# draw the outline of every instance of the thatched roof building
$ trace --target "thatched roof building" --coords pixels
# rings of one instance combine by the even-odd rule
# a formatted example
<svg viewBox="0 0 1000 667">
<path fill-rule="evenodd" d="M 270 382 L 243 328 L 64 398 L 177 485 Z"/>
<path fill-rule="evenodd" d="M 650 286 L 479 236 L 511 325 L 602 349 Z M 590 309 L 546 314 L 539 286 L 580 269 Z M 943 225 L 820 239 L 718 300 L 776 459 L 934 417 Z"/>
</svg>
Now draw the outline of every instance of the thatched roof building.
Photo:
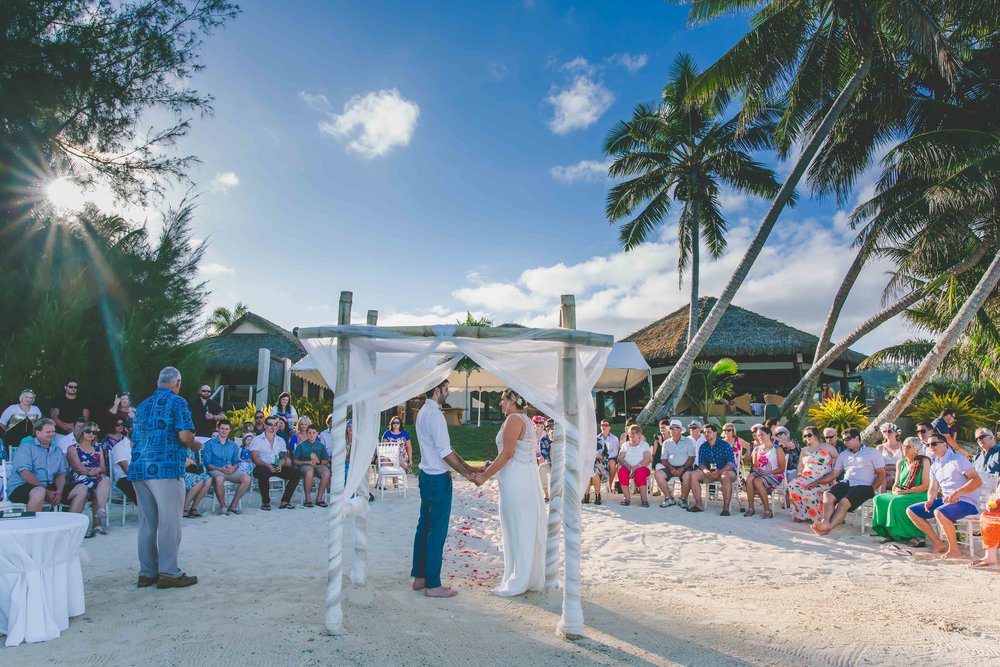
<svg viewBox="0 0 1000 667">
<path fill-rule="evenodd" d="M 714 361 L 726 356 L 735 359 L 741 368 L 742 378 L 736 383 L 746 390 L 754 392 L 782 393 L 798 381 L 813 359 L 818 337 L 738 306 L 730 305 L 697 359 Z M 653 369 L 654 376 L 663 376 L 669 371 L 686 349 L 689 309 L 685 306 L 635 332 L 623 340 L 636 343 L 646 360 Z M 848 351 L 825 371 L 825 379 L 832 381 L 845 378 L 866 357 L 854 351 Z M 702 297 L 699 301 L 699 321 L 704 319 L 716 302 L 715 297 Z"/>
<path fill-rule="evenodd" d="M 284 360 L 289 360 L 293 364 L 307 355 L 304 349 L 293 333 L 254 313 L 246 313 L 218 334 L 194 342 L 190 345 L 200 351 L 205 361 L 205 381 L 214 387 L 223 386 L 222 401 L 225 405 L 252 400 L 257 379 L 259 355 L 259 350 L 263 348 L 270 351 L 271 362 L 268 397 L 272 401 L 290 380 L 285 379 Z M 297 394 L 305 393 L 301 378 L 290 379 L 292 391 Z"/>
</svg>

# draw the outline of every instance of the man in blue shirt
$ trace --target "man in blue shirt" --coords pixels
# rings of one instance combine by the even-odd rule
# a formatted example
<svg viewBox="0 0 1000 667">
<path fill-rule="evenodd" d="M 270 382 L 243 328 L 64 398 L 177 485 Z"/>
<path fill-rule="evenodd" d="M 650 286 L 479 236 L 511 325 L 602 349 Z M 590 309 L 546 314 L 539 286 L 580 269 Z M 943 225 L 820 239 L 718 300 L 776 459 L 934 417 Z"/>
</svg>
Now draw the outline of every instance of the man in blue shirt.
<svg viewBox="0 0 1000 667">
<path fill-rule="evenodd" d="M 213 483 L 217 499 L 221 508 L 226 508 L 224 482 L 228 481 L 238 485 L 232 501 L 225 513 L 240 515 L 239 503 L 244 494 L 250 489 L 252 481 L 250 477 L 239 470 L 239 448 L 236 442 L 229 439 L 232 426 L 228 419 L 222 419 L 217 426 L 218 436 L 211 438 L 205 443 L 202 457 Z"/>
<path fill-rule="evenodd" d="M 698 452 L 698 466 L 691 474 L 691 487 L 694 497 L 694 506 L 687 511 L 696 512 L 704 511 L 701 505 L 701 483 L 721 483 L 723 495 L 723 509 L 720 516 L 730 516 L 729 507 L 732 494 L 733 483 L 736 479 L 735 459 L 732 447 L 728 442 L 719 438 L 716 427 L 712 424 L 707 424 L 704 429 L 706 442 L 700 445 Z"/>
<path fill-rule="evenodd" d="M 980 428 L 975 433 L 976 441 L 982 450 L 973 458 L 973 465 L 977 472 L 981 474 L 1000 474 L 1000 446 L 996 442 L 995 436 L 991 430 L 987 428 Z"/>
<path fill-rule="evenodd" d="M 68 466 L 62 451 L 54 443 L 56 436 L 55 423 L 52 419 L 44 418 L 34 423 L 34 437 L 23 441 L 12 459 L 12 475 L 9 481 L 8 497 L 11 502 L 25 504 L 28 511 L 40 512 L 46 503 L 54 507 L 64 501 L 68 501 L 72 512 L 82 512 L 88 489 L 84 484 L 67 487 Z"/>
<path fill-rule="evenodd" d="M 944 409 L 938 418 L 934 419 L 931 423 L 934 430 L 943 436 L 948 446 L 954 451 L 958 446 L 957 440 L 958 428 L 955 412 L 950 409 Z"/>
<path fill-rule="evenodd" d="M 197 577 L 190 577 L 181 571 L 177 563 L 181 534 L 181 523 L 185 492 L 183 476 L 187 449 L 198 451 L 203 446 L 195 439 L 193 422 L 187 402 L 180 398 L 181 375 L 176 368 L 166 367 L 160 371 L 157 390 L 137 407 L 133 425 L 132 439 L 133 443 L 132 456 L 127 475 L 134 485 L 139 513 L 138 550 L 140 569 L 137 586 L 141 588 L 156 584 L 158 588 L 186 587 L 197 583 Z"/>
</svg>

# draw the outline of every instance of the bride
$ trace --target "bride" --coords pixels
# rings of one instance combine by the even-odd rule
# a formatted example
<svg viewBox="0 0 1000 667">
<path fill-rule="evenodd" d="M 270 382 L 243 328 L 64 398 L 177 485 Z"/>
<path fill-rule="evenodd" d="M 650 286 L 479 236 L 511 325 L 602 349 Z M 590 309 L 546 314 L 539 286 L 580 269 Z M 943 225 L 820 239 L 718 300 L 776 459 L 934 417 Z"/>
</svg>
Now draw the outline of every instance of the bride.
<svg viewBox="0 0 1000 667">
<path fill-rule="evenodd" d="M 530 590 L 535 591 L 544 589 L 545 569 L 546 515 L 536 457 L 536 448 L 532 425 L 523 411 L 525 400 L 509 387 L 501 393 L 500 406 L 506 418 L 496 438 L 498 455 L 485 471 L 478 473 L 477 484 L 481 485 L 494 475 L 498 476 L 500 495 L 499 503 L 504 559 L 504 576 L 494 593 L 503 596 L 514 596 Z"/>
</svg>

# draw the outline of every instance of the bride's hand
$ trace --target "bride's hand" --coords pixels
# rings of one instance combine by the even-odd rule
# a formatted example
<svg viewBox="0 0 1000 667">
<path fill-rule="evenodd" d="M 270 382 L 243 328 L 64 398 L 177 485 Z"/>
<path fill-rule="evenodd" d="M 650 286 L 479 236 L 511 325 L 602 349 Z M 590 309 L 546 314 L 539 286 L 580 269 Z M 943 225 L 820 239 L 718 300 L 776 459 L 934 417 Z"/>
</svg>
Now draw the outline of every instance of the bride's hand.
<svg viewBox="0 0 1000 667">
<path fill-rule="evenodd" d="M 474 482 L 477 486 L 481 487 L 488 479 L 485 474 L 485 472 L 477 472 L 474 476 Z"/>
</svg>

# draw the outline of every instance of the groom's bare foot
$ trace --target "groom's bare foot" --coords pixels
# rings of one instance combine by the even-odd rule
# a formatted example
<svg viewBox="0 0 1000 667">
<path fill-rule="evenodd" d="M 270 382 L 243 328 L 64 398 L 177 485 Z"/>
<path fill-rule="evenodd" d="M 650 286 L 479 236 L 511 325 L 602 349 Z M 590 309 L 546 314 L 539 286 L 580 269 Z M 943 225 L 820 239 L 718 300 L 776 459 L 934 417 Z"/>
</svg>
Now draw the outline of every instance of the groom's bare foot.
<svg viewBox="0 0 1000 667">
<path fill-rule="evenodd" d="M 425 596 L 439 598 L 449 598 L 457 596 L 458 592 L 452 589 L 443 586 L 441 587 L 425 589 Z"/>
<path fill-rule="evenodd" d="M 412 587 L 414 591 L 419 591 L 425 588 L 425 578 L 414 578 L 413 582 Z"/>
</svg>

